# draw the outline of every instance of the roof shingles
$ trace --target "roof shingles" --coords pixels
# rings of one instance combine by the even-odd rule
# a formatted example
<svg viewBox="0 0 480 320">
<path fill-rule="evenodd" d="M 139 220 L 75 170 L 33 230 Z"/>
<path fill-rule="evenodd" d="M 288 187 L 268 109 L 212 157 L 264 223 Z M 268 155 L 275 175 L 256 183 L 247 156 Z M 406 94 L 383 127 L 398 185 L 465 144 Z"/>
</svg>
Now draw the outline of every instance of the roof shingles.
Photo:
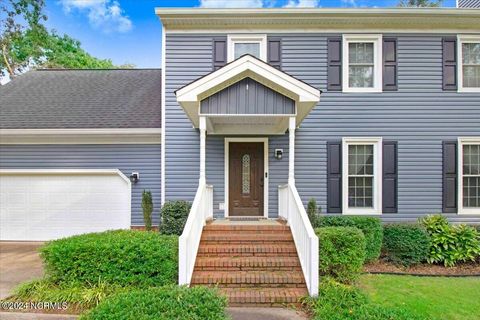
<svg viewBox="0 0 480 320">
<path fill-rule="evenodd" d="M 9 83 L 0 87 L 0 129 L 49 129 L 72 128 L 161 128 L 161 69 L 113 69 L 111 70 L 44 70 L 32 71 L 18 77 Z"/>
</svg>

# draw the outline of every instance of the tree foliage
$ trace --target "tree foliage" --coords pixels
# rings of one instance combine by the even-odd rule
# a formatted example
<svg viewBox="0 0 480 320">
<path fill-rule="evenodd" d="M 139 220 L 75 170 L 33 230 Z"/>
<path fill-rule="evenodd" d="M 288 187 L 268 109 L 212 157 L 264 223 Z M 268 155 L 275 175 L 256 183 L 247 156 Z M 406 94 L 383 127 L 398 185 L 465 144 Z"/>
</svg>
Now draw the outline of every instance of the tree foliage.
<svg viewBox="0 0 480 320">
<path fill-rule="evenodd" d="M 99 59 L 89 54 L 81 47 L 81 43 L 67 35 L 60 35 L 55 30 L 49 31 L 43 24 L 48 18 L 43 12 L 45 5 L 45 0 L 1 0 L 0 5 L 0 77 L 7 73 L 12 77 L 21 73 L 29 67 L 44 68 L 60 68 L 107 69 L 116 67 L 110 59 Z M 128 68 L 134 67 L 130 63 L 119 67 Z"/>
<path fill-rule="evenodd" d="M 400 0 L 398 4 L 399 7 L 439 7 L 443 4 L 443 0 L 432 0 L 434 1 L 428 0 Z"/>
</svg>

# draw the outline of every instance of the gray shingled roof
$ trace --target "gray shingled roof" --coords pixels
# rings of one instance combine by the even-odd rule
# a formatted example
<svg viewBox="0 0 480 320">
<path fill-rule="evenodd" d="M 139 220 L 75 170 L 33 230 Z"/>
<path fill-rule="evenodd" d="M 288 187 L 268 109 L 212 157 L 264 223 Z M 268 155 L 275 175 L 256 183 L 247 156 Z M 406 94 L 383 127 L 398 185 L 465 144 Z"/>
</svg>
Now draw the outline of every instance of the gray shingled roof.
<svg viewBox="0 0 480 320">
<path fill-rule="evenodd" d="M 46 128 L 161 128 L 161 69 L 118 69 L 116 70 L 45 70 L 31 71 L 19 76 L 9 83 L 0 87 L 0 129 L 8 129 L 27 128 L 31 129 Z"/>
</svg>

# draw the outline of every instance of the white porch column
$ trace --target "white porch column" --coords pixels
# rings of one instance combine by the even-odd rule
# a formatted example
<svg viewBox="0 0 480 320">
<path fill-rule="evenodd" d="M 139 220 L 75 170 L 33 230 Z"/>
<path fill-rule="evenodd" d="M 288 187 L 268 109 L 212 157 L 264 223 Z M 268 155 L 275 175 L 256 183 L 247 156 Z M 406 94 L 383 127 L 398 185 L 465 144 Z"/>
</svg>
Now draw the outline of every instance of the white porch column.
<svg viewBox="0 0 480 320">
<path fill-rule="evenodd" d="M 206 117 L 200 117 L 199 119 L 200 141 L 200 171 L 199 184 L 205 184 L 206 182 Z"/>
<path fill-rule="evenodd" d="M 289 166 L 288 183 L 291 184 L 295 184 L 294 170 L 295 150 L 295 138 L 296 118 L 294 117 L 290 117 L 289 120 Z"/>
</svg>

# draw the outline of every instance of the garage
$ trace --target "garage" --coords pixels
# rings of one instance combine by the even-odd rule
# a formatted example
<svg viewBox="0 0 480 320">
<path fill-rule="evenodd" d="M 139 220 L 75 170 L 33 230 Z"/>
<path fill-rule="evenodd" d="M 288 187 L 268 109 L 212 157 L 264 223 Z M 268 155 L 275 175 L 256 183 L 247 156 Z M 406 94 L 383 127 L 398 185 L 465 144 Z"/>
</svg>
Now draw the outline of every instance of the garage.
<svg viewBox="0 0 480 320">
<path fill-rule="evenodd" d="M 129 229 L 131 222 L 131 182 L 122 172 L 116 169 L 12 169 L 0 170 L 0 240 L 17 241 L 45 241 L 83 233 L 104 231 L 111 229 Z"/>
</svg>

